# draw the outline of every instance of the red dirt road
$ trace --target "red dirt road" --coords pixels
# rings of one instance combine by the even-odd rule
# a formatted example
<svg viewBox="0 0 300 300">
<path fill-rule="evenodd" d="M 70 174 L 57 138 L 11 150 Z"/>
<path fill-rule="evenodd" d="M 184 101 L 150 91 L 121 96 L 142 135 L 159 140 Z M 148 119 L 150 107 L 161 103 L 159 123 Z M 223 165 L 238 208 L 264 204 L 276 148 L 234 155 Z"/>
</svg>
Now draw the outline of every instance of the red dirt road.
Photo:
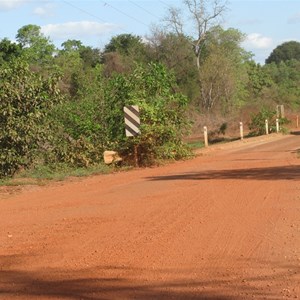
<svg viewBox="0 0 300 300">
<path fill-rule="evenodd" d="M 191 160 L 162 167 L 94 177 L 24 190 L 19 194 L 0 198 L 0 299 L 146 299 L 291 299 L 300 298 L 300 161 L 295 151 L 300 148 L 300 135 L 274 136 L 243 143 L 239 141 L 219 149 L 203 151 L 204 155 Z"/>
</svg>

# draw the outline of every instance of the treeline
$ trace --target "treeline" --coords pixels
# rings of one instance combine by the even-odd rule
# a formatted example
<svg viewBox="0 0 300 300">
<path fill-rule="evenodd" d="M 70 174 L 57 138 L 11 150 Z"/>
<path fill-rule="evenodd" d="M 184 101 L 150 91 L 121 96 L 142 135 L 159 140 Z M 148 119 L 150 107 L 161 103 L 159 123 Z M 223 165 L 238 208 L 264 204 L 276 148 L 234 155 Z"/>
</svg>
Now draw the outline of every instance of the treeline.
<svg viewBox="0 0 300 300">
<path fill-rule="evenodd" d="M 253 61 L 251 53 L 246 52 L 241 46 L 244 37 L 242 33 L 235 29 L 224 29 L 219 26 L 211 27 L 204 40 L 198 45 L 201 49 L 201 56 L 195 55 L 194 41 L 191 37 L 173 32 L 157 30 L 145 39 L 131 34 L 123 34 L 113 37 L 103 50 L 84 45 L 78 40 L 66 40 L 58 50 L 51 41 L 41 33 L 41 27 L 34 25 L 26 25 L 18 30 L 15 43 L 5 38 L 0 41 L 0 176 L 11 176 L 21 168 L 27 168 L 42 164 L 47 165 L 65 164 L 75 166 L 88 166 L 102 162 L 103 150 L 117 150 L 130 164 L 134 147 L 138 146 L 140 164 L 150 164 L 159 159 L 178 159 L 189 155 L 189 150 L 182 141 L 182 137 L 187 135 L 193 121 L 188 113 L 192 111 L 194 116 L 204 114 L 227 114 L 236 112 L 247 107 L 274 107 L 278 104 L 283 104 L 291 109 L 300 108 L 300 74 L 299 43 L 295 42 L 286 43 L 277 48 L 271 53 L 263 67 Z M 134 138 L 125 138 L 123 107 L 132 104 L 139 105 L 141 113 L 141 135 Z"/>
</svg>

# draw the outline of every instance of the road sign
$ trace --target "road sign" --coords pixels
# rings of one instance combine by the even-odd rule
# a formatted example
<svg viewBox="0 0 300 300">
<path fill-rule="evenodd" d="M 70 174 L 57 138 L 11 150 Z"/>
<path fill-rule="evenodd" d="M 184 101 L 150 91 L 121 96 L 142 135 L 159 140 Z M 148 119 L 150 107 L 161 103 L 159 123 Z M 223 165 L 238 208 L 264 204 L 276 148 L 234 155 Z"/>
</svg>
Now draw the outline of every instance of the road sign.
<svg viewBox="0 0 300 300">
<path fill-rule="evenodd" d="M 139 107 L 135 105 L 130 105 L 132 106 L 125 106 L 124 109 L 125 126 L 126 136 L 129 137 L 136 136 L 140 134 L 140 122 Z"/>
</svg>

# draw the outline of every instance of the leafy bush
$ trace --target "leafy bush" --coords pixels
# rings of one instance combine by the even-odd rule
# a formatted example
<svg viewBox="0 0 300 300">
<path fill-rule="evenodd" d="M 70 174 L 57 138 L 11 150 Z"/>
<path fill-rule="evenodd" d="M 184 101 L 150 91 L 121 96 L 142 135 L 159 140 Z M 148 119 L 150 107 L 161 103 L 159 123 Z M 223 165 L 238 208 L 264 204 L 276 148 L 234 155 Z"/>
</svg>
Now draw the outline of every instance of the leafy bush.
<svg viewBox="0 0 300 300">
<path fill-rule="evenodd" d="M 76 97 L 68 99 L 53 108 L 49 114 L 49 122 L 52 127 L 53 135 L 49 143 L 45 158 L 45 162 L 49 164 L 63 163 L 75 167 L 85 167 L 97 164 L 103 160 L 103 153 L 106 136 L 103 108 L 103 82 L 101 65 L 80 74 L 80 84 L 77 85 Z"/>
<path fill-rule="evenodd" d="M 107 136 L 107 146 L 121 152 L 126 156 L 130 156 L 133 152 L 134 146 L 138 147 L 140 163 L 145 164 L 151 163 L 157 159 L 177 159 L 185 156 L 189 154 L 188 148 L 181 141 L 181 137 L 190 127 L 185 115 L 187 103 L 187 98 L 181 94 L 175 92 L 176 86 L 174 77 L 161 65 L 152 63 L 146 66 L 137 66 L 135 70 L 129 75 L 118 75 L 111 79 L 105 92 L 104 104 L 105 109 Z M 124 105 L 138 105 L 140 110 L 141 128 L 141 135 L 133 138 L 125 138 L 124 116 L 123 109 Z"/>
<path fill-rule="evenodd" d="M 261 111 L 256 114 L 253 114 L 251 118 L 251 122 L 249 125 L 250 132 L 249 135 L 251 136 L 255 136 L 262 135 L 266 133 L 266 126 L 265 121 L 268 120 L 268 125 L 269 129 L 269 133 L 276 132 L 276 123 L 277 115 L 276 111 L 273 111 L 266 108 L 262 108 Z M 285 118 L 279 118 L 279 122 L 280 126 L 287 124 L 291 121 Z M 285 130 L 282 126 L 281 131 Z"/>
<path fill-rule="evenodd" d="M 50 108 L 56 103 L 60 101 L 61 96 L 57 86 L 59 78 L 58 74 L 49 74 L 46 79 L 41 76 L 30 71 L 29 66 L 25 63 L 19 60 L 15 60 L 7 64 L 1 66 L 0 73 L 0 173 L 0 177 L 13 175 L 19 168 L 29 166 L 36 156 L 38 148 L 44 143 L 49 134 L 48 127 L 44 124 L 44 120 Z"/>
</svg>

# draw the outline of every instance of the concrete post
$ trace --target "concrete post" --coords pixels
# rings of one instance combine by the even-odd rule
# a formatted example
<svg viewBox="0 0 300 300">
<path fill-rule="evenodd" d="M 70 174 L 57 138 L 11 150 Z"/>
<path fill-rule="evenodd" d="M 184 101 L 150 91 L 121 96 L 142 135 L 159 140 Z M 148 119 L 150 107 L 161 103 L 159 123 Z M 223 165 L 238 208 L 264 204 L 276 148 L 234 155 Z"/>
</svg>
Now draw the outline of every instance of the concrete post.
<svg viewBox="0 0 300 300">
<path fill-rule="evenodd" d="M 204 137 L 205 147 L 208 147 L 208 131 L 206 126 L 204 126 L 203 130 L 204 128 Z"/>
<path fill-rule="evenodd" d="M 278 134 L 280 129 L 279 126 L 279 119 L 276 119 L 276 131 Z"/>
<path fill-rule="evenodd" d="M 269 133 L 269 128 L 268 121 L 266 118 L 265 122 L 266 134 L 267 136 Z"/>
<path fill-rule="evenodd" d="M 244 137 L 243 130 L 243 124 L 244 123 L 240 122 L 240 137 L 242 141 Z"/>
</svg>

